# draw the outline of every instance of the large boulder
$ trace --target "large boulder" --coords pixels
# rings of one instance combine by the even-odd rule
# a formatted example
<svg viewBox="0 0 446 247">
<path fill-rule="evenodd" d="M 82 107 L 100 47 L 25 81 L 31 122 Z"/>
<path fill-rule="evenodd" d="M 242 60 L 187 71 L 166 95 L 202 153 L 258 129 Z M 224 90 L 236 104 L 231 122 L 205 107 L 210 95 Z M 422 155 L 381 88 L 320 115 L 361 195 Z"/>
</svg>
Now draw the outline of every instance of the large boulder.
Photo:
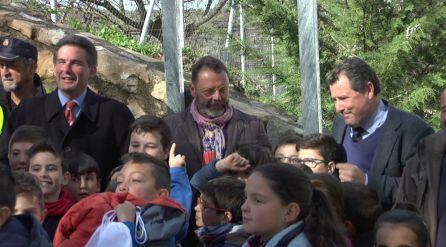
<svg viewBox="0 0 446 247">
<path fill-rule="evenodd" d="M 47 88 L 52 89 L 56 87 L 53 74 L 53 49 L 58 40 L 68 34 L 77 34 L 82 35 L 90 39 L 95 45 L 98 51 L 98 61 L 97 76 L 90 84 L 91 88 L 100 94 L 117 99 L 122 102 L 128 105 L 136 117 L 145 114 L 152 114 L 160 116 L 165 115 L 167 111 L 166 100 L 166 88 L 164 78 L 164 67 L 161 61 L 135 53 L 131 51 L 111 45 L 104 40 L 88 33 L 81 33 L 63 26 L 41 19 L 32 16 L 24 10 L 19 8 L 15 8 L 8 5 L 0 5 L 0 27 L 1 35 L 11 35 L 28 40 L 34 44 L 39 50 L 38 67 L 38 73 L 44 81 Z"/>
<path fill-rule="evenodd" d="M 0 35 L 11 35 L 28 40 L 34 44 L 39 50 L 38 67 L 38 73 L 42 78 L 46 87 L 51 90 L 55 88 L 53 72 L 53 48 L 59 39 L 68 34 L 78 34 L 89 38 L 95 45 L 98 51 L 98 60 L 97 77 L 90 83 L 90 87 L 100 94 L 114 98 L 126 104 L 136 117 L 146 114 L 151 114 L 164 117 L 167 113 L 166 84 L 164 74 L 164 65 L 162 61 L 111 45 L 107 41 L 88 33 L 84 33 L 70 29 L 62 25 L 56 24 L 34 16 L 26 10 L 8 5 L 0 4 Z M 302 133 L 301 127 L 297 124 L 297 120 L 288 116 L 282 111 L 276 109 L 272 106 L 253 101 L 236 91 L 232 90 L 230 103 L 242 111 L 260 118 L 266 123 L 268 135 L 274 147 L 280 134 L 291 129 L 298 133 Z"/>
</svg>

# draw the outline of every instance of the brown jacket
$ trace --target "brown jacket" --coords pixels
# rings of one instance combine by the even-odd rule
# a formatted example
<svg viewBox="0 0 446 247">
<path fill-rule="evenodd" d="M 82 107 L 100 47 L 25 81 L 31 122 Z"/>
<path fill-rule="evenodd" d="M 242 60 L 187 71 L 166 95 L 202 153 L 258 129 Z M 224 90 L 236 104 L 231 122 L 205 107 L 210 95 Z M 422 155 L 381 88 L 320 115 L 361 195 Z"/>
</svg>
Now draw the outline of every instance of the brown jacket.
<svg viewBox="0 0 446 247">
<path fill-rule="evenodd" d="M 416 155 L 408 161 L 401 180 L 396 202 L 408 202 L 414 204 L 420 211 L 422 217 L 426 220 L 429 227 L 432 246 L 435 246 L 437 227 L 438 216 L 437 215 L 438 195 L 441 176 L 441 170 L 442 160 L 446 150 L 446 132 L 442 130 L 437 133 L 428 136 L 421 140 L 417 148 Z"/>
<path fill-rule="evenodd" d="M 245 144 L 258 144 L 266 147 L 270 149 L 271 147 L 267 137 L 265 127 L 262 121 L 257 118 L 244 113 L 234 108 L 233 116 L 225 128 L 226 128 L 227 145 L 224 156 L 226 156 L 234 152 L 238 146 Z M 193 161 L 187 160 L 188 168 L 188 173 L 190 177 L 199 169 L 202 167 L 202 144 L 197 126 L 190 112 L 190 108 L 176 114 L 168 116 L 165 120 L 171 129 L 173 142 L 178 142 L 189 143 L 193 147 L 194 153 L 192 155 L 185 154 L 187 159 L 194 159 Z"/>
</svg>

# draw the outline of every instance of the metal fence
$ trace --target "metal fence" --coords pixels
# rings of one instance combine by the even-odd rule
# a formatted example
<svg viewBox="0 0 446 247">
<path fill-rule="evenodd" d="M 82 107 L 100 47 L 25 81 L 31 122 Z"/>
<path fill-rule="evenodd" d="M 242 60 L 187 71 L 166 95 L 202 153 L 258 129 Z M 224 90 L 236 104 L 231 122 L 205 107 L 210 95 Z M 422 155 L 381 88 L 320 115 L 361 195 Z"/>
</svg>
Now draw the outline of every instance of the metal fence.
<svg viewBox="0 0 446 247">
<path fill-rule="evenodd" d="M 64 0 L 53 3 L 49 0 L 13 0 L 14 2 L 22 4 L 33 10 L 41 12 L 43 17 L 49 18 L 48 12 L 57 17 L 56 21 L 85 31 L 97 32 L 103 29 L 116 28 L 139 41 L 151 0 Z M 185 32 L 184 45 L 198 54 L 212 55 L 223 60 L 225 52 L 225 42 L 227 34 L 231 0 L 210 1 L 206 0 L 186 0 L 184 4 L 184 20 Z M 273 65 L 271 49 L 272 45 L 270 37 L 261 33 L 256 27 L 250 24 L 249 17 L 245 17 L 247 25 L 244 29 L 244 41 L 241 42 L 239 18 L 237 14 L 233 23 L 231 45 L 229 49 L 229 58 L 226 64 L 240 75 L 242 70 L 241 57 L 243 53 L 245 61 L 243 77 L 251 84 L 246 86 L 254 90 L 261 89 L 272 93 L 273 74 L 265 71 Z M 161 45 L 162 37 L 160 0 L 154 0 L 154 5 L 150 17 L 147 34 L 144 38 L 146 42 Z M 226 2 L 220 10 L 206 23 L 198 27 L 193 24 L 198 23 L 209 17 L 219 4 Z M 208 7 L 209 2 L 213 3 Z"/>
</svg>

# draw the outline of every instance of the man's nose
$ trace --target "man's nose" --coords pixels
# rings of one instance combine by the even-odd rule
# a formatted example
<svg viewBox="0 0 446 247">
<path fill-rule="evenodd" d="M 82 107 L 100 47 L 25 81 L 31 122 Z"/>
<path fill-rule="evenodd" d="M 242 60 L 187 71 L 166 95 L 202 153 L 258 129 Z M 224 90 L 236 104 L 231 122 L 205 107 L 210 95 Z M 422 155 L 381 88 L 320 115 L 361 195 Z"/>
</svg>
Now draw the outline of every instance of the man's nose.
<svg viewBox="0 0 446 247">
<path fill-rule="evenodd" d="M 212 100 L 218 101 L 221 100 L 221 95 L 220 91 L 216 90 L 212 96 Z"/>
</svg>

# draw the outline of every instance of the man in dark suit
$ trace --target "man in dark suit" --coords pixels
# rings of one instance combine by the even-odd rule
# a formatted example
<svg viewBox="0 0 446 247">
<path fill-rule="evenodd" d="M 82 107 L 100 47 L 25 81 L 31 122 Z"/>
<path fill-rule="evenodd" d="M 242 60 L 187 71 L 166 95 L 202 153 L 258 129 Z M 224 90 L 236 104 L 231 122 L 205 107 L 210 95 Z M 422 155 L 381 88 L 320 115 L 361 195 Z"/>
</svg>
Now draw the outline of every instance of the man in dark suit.
<svg viewBox="0 0 446 247">
<path fill-rule="evenodd" d="M 115 100 L 97 95 L 87 87 L 89 80 L 96 75 L 97 59 L 97 52 L 93 43 L 84 37 L 76 35 L 68 35 L 60 40 L 56 45 L 54 55 L 54 73 L 58 89 L 47 95 L 32 98 L 22 101 L 18 107 L 12 112 L 8 127 L 9 136 L 19 126 L 25 124 L 37 125 L 44 128 L 48 133 L 52 141 L 66 152 L 75 151 L 81 151 L 93 156 L 100 166 L 102 177 L 106 177 L 113 167 L 118 165 L 120 156 L 128 151 L 128 129 L 134 118 L 129 109 L 123 104 Z"/>
<path fill-rule="evenodd" d="M 335 104 L 336 110 L 339 114 L 334 121 L 333 130 L 333 136 L 345 149 L 347 162 L 335 165 L 339 172 L 339 178 L 343 181 L 355 182 L 368 185 L 378 193 L 385 208 L 389 208 L 394 202 L 400 179 L 407 160 L 414 155 L 416 147 L 420 139 L 432 133 L 432 128 L 416 115 L 396 109 L 380 97 L 380 82 L 374 70 L 364 61 L 356 57 L 343 60 L 329 75 L 328 80 L 331 97 Z"/>
<path fill-rule="evenodd" d="M 200 59 L 192 68 L 192 82 L 189 86 L 189 91 L 194 99 L 190 106 L 182 112 L 167 117 L 166 121 L 172 132 L 173 142 L 187 142 L 191 144 L 194 150 L 192 156 L 197 156 L 198 166 L 193 169 L 198 170 L 202 165 L 206 165 L 215 159 L 221 159 L 234 152 L 238 146 L 245 144 L 258 144 L 270 148 L 270 145 L 266 133 L 265 127 L 261 120 L 246 114 L 236 109 L 229 104 L 229 81 L 228 72 L 225 65 L 217 59 L 211 56 L 207 56 Z M 184 152 L 187 160 L 190 155 Z M 188 172 L 192 168 L 188 167 Z M 187 161 L 188 166 L 191 162 Z"/>
</svg>

